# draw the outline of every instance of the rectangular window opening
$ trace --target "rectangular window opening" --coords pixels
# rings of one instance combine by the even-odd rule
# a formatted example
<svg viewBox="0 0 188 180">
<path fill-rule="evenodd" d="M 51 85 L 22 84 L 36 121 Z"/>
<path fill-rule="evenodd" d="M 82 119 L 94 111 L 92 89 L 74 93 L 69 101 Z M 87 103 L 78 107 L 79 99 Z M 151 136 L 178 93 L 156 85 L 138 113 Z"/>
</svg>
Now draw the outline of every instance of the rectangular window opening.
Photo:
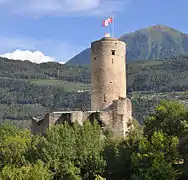
<svg viewBox="0 0 188 180">
<path fill-rule="evenodd" d="M 115 56 L 116 51 L 115 50 L 111 50 L 113 56 L 114 54 Z"/>
</svg>

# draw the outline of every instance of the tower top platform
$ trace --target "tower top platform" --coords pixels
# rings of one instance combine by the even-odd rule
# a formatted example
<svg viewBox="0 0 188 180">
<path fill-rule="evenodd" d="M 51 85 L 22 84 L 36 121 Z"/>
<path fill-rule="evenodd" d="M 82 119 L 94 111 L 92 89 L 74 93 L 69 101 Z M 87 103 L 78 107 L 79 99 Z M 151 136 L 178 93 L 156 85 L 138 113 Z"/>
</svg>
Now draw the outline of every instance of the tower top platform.
<svg viewBox="0 0 188 180">
<path fill-rule="evenodd" d="M 99 40 L 101 41 L 119 41 L 119 39 L 111 37 L 104 37 Z"/>
<path fill-rule="evenodd" d="M 104 37 L 100 39 L 92 42 L 91 45 L 96 43 L 99 42 L 116 42 L 126 44 L 124 42 L 116 38 L 110 37 Z"/>
</svg>

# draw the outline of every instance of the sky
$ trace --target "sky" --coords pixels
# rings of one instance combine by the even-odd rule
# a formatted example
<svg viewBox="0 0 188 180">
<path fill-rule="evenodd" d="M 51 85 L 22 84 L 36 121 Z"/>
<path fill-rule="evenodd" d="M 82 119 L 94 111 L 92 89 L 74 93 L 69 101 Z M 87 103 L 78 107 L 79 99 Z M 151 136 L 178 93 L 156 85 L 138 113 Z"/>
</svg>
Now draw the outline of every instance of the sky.
<svg viewBox="0 0 188 180">
<path fill-rule="evenodd" d="M 188 0 L 0 0 L 0 56 L 12 59 L 29 60 L 38 63 L 50 61 L 57 61 L 63 63 L 67 61 L 86 48 L 90 47 L 91 42 L 99 39 L 103 37 L 104 33 L 108 33 L 109 29 L 105 27 L 102 27 L 102 20 L 114 15 L 114 33 L 117 38 L 125 34 L 139 29 L 158 24 L 162 24 L 174 28 L 183 32 L 188 33 L 188 13 L 187 9 L 188 5 Z M 112 23 L 110 27 L 110 32 L 112 32 Z"/>
</svg>

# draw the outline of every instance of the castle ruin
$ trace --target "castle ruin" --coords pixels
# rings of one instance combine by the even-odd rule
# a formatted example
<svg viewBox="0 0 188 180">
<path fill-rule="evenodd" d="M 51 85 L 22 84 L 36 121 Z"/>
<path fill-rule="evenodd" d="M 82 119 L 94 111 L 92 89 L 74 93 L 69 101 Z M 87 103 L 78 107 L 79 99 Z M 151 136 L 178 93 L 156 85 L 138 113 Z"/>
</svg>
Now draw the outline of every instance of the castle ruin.
<svg viewBox="0 0 188 180">
<path fill-rule="evenodd" d="M 47 113 L 43 118 L 39 119 L 32 117 L 32 133 L 45 133 L 46 129 L 50 127 L 50 125 L 60 124 L 66 121 L 73 124 L 76 120 L 81 126 L 85 120 L 92 120 L 96 119 L 104 128 L 110 128 L 113 132 L 114 136 L 119 137 L 125 136 L 130 126 L 130 121 L 132 118 L 132 108 L 131 101 L 126 96 L 126 47 L 125 43 L 114 38 L 109 37 L 105 37 L 100 40 L 92 42 L 91 47 L 91 111 L 71 111 L 55 112 Z"/>
</svg>

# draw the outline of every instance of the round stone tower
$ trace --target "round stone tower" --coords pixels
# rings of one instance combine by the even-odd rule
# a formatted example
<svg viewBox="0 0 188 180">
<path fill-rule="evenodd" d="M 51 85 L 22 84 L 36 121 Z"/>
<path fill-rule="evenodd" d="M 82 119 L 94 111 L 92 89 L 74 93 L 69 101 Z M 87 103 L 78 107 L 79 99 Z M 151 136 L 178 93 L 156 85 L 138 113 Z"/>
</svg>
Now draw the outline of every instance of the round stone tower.
<svg viewBox="0 0 188 180">
<path fill-rule="evenodd" d="M 109 37 L 105 37 L 98 41 L 93 42 L 91 45 L 91 101 L 91 110 L 95 111 L 99 110 L 103 110 L 107 108 L 112 104 L 113 100 L 116 100 L 120 98 L 118 97 L 126 97 L 126 63 L 125 59 L 126 47 L 125 43 L 114 38 Z"/>
</svg>

